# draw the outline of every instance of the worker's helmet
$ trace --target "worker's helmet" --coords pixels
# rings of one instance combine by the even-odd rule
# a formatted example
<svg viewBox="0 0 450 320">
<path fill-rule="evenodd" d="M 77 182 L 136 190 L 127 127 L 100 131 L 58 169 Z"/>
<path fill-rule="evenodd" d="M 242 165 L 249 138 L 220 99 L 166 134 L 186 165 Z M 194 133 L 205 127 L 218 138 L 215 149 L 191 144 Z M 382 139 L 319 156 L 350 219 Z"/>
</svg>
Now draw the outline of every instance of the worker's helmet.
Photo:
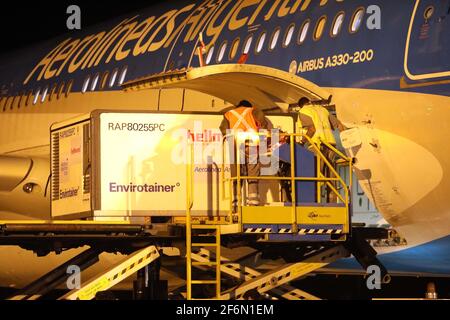
<svg viewBox="0 0 450 320">
<path fill-rule="evenodd" d="M 246 100 L 243 100 L 239 102 L 238 107 L 246 107 L 251 108 L 253 107 L 251 103 L 250 102 Z"/>
</svg>

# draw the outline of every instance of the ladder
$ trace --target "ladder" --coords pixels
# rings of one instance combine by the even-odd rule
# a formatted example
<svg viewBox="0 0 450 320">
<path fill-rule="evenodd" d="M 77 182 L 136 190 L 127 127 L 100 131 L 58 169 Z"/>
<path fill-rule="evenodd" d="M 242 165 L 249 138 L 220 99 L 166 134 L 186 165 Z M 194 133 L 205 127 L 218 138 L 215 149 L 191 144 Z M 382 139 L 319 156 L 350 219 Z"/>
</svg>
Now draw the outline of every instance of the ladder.
<svg viewBox="0 0 450 320">
<path fill-rule="evenodd" d="M 220 225 L 194 225 L 190 223 L 187 223 L 186 228 L 186 264 L 187 270 L 186 274 L 187 288 L 187 300 L 201 300 L 193 298 L 193 285 L 215 285 L 215 299 L 219 300 L 221 297 L 221 256 Z M 214 279 L 193 279 L 192 274 L 192 267 L 203 267 L 211 269 L 216 273 Z M 215 259 L 204 259 L 200 261 L 194 258 L 196 254 L 192 250 L 196 247 L 198 251 L 205 247 L 214 249 L 215 253 Z M 207 237 L 211 237 L 211 234 L 215 238 L 213 242 L 192 242 L 193 238 L 193 230 L 203 233 L 200 235 L 196 236 L 196 238 Z"/>
<path fill-rule="evenodd" d="M 199 222 L 194 222 L 192 216 L 192 209 L 194 201 L 193 164 L 194 150 L 192 140 L 189 146 L 190 146 L 189 159 L 187 159 L 186 174 L 186 180 L 187 184 L 186 191 L 186 268 L 186 282 L 187 300 L 196 300 L 193 296 L 193 285 L 215 285 L 215 299 L 220 299 L 221 295 L 221 271 L 220 267 L 221 243 L 221 232 L 219 224 L 202 224 Z M 203 247 L 207 247 L 215 249 L 216 257 L 215 261 L 193 261 L 192 256 L 193 248 L 198 248 L 198 250 Z M 215 277 L 213 280 L 209 279 L 193 279 L 192 274 L 192 266 L 196 267 L 200 266 L 212 268 L 215 272 Z M 211 237 L 211 234 L 215 238 L 213 242 L 193 242 L 193 232 L 195 232 L 196 239 L 203 237 Z M 200 237 L 196 236 L 201 233 Z"/>
</svg>

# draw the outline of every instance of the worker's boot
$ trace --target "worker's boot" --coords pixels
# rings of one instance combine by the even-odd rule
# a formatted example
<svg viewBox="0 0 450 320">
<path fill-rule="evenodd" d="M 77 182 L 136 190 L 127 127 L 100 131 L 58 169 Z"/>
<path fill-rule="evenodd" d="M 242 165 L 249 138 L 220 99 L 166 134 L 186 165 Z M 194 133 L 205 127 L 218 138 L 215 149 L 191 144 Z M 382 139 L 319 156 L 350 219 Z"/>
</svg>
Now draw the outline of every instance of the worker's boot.
<svg viewBox="0 0 450 320">
<path fill-rule="evenodd" d="M 247 206 L 259 206 L 260 204 L 260 203 L 259 199 L 248 199 L 247 202 Z"/>
<path fill-rule="evenodd" d="M 247 202 L 247 206 L 259 206 L 260 204 L 259 194 L 258 181 L 256 181 L 250 180 L 248 183 L 248 191 Z"/>
</svg>

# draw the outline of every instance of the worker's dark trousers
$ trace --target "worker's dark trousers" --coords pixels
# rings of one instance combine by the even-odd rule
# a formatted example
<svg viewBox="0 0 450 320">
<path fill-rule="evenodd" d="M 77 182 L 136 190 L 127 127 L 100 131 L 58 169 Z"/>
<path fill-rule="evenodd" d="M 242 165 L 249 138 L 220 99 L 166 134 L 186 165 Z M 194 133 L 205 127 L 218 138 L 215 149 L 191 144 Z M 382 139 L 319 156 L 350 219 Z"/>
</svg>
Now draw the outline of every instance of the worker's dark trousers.
<svg viewBox="0 0 450 320">
<path fill-rule="evenodd" d="M 334 151 L 333 151 L 325 145 L 321 143 L 320 148 L 321 152 L 334 169 L 336 169 L 335 163 L 336 159 L 336 155 Z M 332 173 L 329 167 L 329 166 L 324 163 L 323 159 L 321 159 L 321 173 L 327 178 L 336 178 Z M 326 188 L 327 198 L 328 202 L 334 203 L 337 202 L 337 196 L 329 186 L 327 184 Z M 337 186 L 337 182 L 335 181 L 330 181 L 330 183 L 336 190 Z"/>
<path fill-rule="evenodd" d="M 247 145 L 245 148 L 245 164 L 240 164 L 240 176 L 260 177 L 260 171 L 261 167 L 260 165 L 258 153 L 254 154 L 249 154 L 249 150 L 251 150 Z M 257 180 L 241 180 L 241 185 L 246 181 L 248 185 L 248 191 L 246 205 L 252 206 L 256 206 L 260 204 L 259 193 L 259 181 Z M 234 181 L 233 186 L 233 202 L 234 206 L 237 206 L 237 181 Z M 237 174 L 237 164 L 232 164 L 230 170 L 231 168 L 231 176 L 236 178 Z M 255 148 L 252 149 L 255 150 Z"/>
</svg>

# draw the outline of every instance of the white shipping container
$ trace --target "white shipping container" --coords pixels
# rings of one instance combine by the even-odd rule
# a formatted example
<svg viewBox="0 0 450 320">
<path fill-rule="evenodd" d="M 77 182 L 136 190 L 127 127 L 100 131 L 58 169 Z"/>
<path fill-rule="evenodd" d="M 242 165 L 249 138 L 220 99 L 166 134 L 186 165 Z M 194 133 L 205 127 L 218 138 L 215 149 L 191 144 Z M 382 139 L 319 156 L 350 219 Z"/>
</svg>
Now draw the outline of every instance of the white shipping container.
<svg viewBox="0 0 450 320">
<path fill-rule="evenodd" d="M 98 110 L 86 115 L 53 125 L 51 129 L 52 145 L 52 217 L 58 219 L 87 218 L 113 218 L 163 216 L 183 216 L 186 212 L 186 176 L 189 151 L 185 146 L 188 136 L 195 141 L 193 174 L 194 205 L 192 211 L 194 215 L 205 215 L 214 216 L 227 214 L 229 210 L 229 189 L 222 179 L 222 138 L 219 129 L 223 114 L 133 112 L 103 111 Z M 292 133 L 294 126 L 291 116 L 268 116 L 273 126 Z M 262 197 L 270 200 L 279 193 L 278 183 L 267 183 L 260 189 L 272 195 Z M 225 165 L 225 173 L 229 173 L 229 168 Z"/>
</svg>

